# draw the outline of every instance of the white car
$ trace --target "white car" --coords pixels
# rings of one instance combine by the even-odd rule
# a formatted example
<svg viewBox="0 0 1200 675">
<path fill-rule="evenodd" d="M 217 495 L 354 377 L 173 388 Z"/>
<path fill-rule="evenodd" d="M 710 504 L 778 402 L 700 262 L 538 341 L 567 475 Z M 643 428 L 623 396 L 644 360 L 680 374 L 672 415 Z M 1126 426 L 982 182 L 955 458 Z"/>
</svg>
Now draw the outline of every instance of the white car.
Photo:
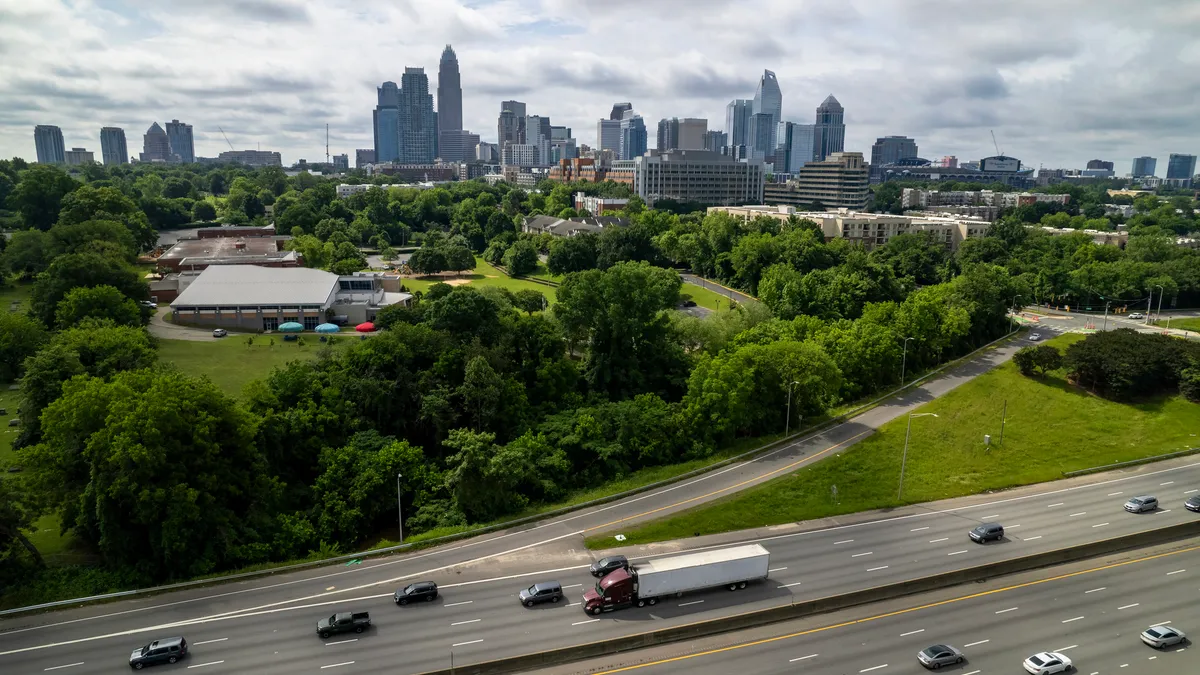
<svg viewBox="0 0 1200 675">
<path fill-rule="evenodd" d="M 1040 334 L 1036 333 L 1033 333 L 1029 335 L 1028 339 L 1035 342 L 1040 340 L 1041 338 Z"/>
<path fill-rule="evenodd" d="M 1145 318 L 1144 314 L 1139 312 L 1135 312 L 1128 315 L 1128 319 L 1135 319 L 1140 320 Z"/>
<path fill-rule="evenodd" d="M 227 336 L 227 331 L 221 328 L 217 328 L 212 331 L 212 336 L 215 338 L 221 338 Z"/>
<path fill-rule="evenodd" d="M 1042 652 L 1028 657 L 1023 664 L 1026 671 L 1034 675 L 1050 675 L 1071 671 L 1072 663 L 1068 657 L 1059 653 L 1051 652 Z"/>
<path fill-rule="evenodd" d="M 1154 648 L 1159 649 L 1183 643 L 1187 640 L 1186 636 L 1183 632 L 1168 625 L 1158 625 L 1152 627 L 1141 633 L 1141 640 L 1146 644 Z"/>
</svg>

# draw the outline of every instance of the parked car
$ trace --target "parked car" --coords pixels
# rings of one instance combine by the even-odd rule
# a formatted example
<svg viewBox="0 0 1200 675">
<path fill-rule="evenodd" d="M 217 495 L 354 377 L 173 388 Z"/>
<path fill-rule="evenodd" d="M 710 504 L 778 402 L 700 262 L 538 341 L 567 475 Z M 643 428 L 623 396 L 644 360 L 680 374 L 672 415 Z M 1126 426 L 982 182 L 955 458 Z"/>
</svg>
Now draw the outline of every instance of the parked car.
<svg viewBox="0 0 1200 675">
<path fill-rule="evenodd" d="M 937 669 L 945 665 L 961 664 L 965 658 L 962 652 L 955 647 L 943 644 L 936 644 L 918 652 L 918 661 L 927 668 Z"/>
<path fill-rule="evenodd" d="M 371 624 L 368 612 L 339 612 L 317 622 L 317 634 L 322 638 L 327 638 L 332 635 L 350 632 L 361 633 Z"/>
<path fill-rule="evenodd" d="M 213 337 L 217 338 L 226 337 L 227 333 L 226 329 L 218 328 L 212 331 Z"/>
<path fill-rule="evenodd" d="M 1186 635 L 1181 631 L 1168 625 L 1153 626 L 1142 632 L 1140 636 L 1142 641 L 1146 644 L 1154 648 L 1159 649 L 1183 643 L 1187 641 Z"/>
<path fill-rule="evenodd" d="M 562 599 L 563 595 L 561 584 L 556 581 L 550 581 L 548 582 L 539 582 L 523 590 L 519 593 L 519 597 L 522 603 L 527 607 L 546 602 L 557 602 Z"/>
<path fill-rule="evenodd" d="M 1041 338 L 1040 334 L 1036 333 L 1033 333 L 1029 335 L 1028 339 L 1035 342 L 1040 340 Z"/>
<path fill-rule="evenodd" d="M 436 583 L 429 581 L 424 582 L 416 582 L 396 591 L 394 595 L 394 600 L 397 605 L 406 605 L 412 602 L 422 601 L 429 602 L 438 597 L 438 589 Z"/>
<path fill-rule="evenodd" d="M 1026 671 L 1034 675 L 1052 675 L 1069 671 L 1072 666 L 1071 660 L 1061 653 L 1049 652 L 1042 652 L 1028 657 L 1023 664 Z"/>
<path fill-rule="evenodd" d="M 1189 498 L 1184 504 L 1185 508 L 1191 511 L 1195 511 L 1200 512 L 1200 495 Z"/>
<path fill-rule="evenodd" d="M 969 537 L 974 541 L 978 543 L 984 543 L 990 540 L 1002 540 L 1004 536 L 1004 530 L 1002 525 L 998 523 L 982 523 L 969 532 Z"/>
<path fill-rule="evenodd" d="M 1138 496 L 1127 501 L 1124 506 L 1125 510 L 1132 513 L 1139 513 L 1147 511 L 1155 511 L 1158 507 L 1158 499 L 1154 496 Z"/>
<path fill-rule="evenodd" d="M 147 300 L 145 301 L 139 301 L 139 305 L 145 308 L 150 309 L 157 309 L 157 304 L 152 301 Z"/>
<path fill-rule="evenodd" d="M 616 555 L 603 558 L 593 563 L 590 567 L 591 574 L 595 577 L 602 577 L 614 570 L 619 569 L 628 569 L 629 565 L 627 558 L 622 555 Z"/>
<path fill-rule="evenodd" d="M 186 639 L 182 637 L 173 637 L 152 642 L 132 652 L 130 656 L 129 663 L 132 668 L 139 670 L 149 665 L 155 665 L 165 663 L 174 664 L 188 654 Z"/>
<path fill-rule="evenodd" d="M 1145 318 L 1144 314 L 1139 312 L 1135 312 L 1128 315 L 1128 319 L 1135 319 L 1139 320 Z"/>
</svg>

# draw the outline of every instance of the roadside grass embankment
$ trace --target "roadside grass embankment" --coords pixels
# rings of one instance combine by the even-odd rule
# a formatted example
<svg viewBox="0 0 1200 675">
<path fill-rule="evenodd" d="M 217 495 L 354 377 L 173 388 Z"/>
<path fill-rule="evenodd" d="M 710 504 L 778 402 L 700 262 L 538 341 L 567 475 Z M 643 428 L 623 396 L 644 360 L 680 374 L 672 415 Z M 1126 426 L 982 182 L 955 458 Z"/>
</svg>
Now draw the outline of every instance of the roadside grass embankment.
<svg viewBox="0 0 1200 675">
<path fill-rule="evenodd" d="M 1010 361 L 919 408 L 916 413 L 935 413 L 939 416 L 913 419 L 902 499 L 897 496 L 907 417 L 896 418 L 864 440 L 828 458 L 744 492 L 662 519 L 621 531 L 625 546 L 787 523 L 950 498 L 1059 479 L 1066 472 L 1159 455 L 1200 445 L 1200 406 L 1177 396 L 1162 396 L 1129 405 L 1097 397 L 1067 382 L 1063 371 L 1029 378 L 1021 375 Z M 615 531 L 587 538 L 587 545 L 594 549 L 613 547 Z M 1084 337 L 1080 335 L 1065 335 L 1045 342 L 1062 348 Z M 1001 416 L 1007 402 L 1007 412 L 1001 444 Z M 991 434 L 992 446 L 984 446 L 984 434 Z"/>
</svg>

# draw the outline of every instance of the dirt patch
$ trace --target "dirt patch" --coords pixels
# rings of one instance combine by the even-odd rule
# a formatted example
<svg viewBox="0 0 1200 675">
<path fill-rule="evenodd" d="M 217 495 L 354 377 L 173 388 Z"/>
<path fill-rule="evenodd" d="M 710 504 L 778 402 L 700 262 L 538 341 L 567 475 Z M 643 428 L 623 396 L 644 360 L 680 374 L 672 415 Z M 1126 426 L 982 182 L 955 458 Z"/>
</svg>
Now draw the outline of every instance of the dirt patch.
<svg viewBox="0 0 1200 675">
<path fill-rule="evenodd" d="M 448 279 L 441 282 L 442 283 L 453 286 L 463 285 L 471 283 L 471 279 L 456 278 L 458 279 Z"/>
<path fill-rule="evenodd" d="M 482 275 L 486 278 L 499 278 L 499 276 L 498 275 L 494 275 L 484 274 L 486 275 Z"/>
</svg>

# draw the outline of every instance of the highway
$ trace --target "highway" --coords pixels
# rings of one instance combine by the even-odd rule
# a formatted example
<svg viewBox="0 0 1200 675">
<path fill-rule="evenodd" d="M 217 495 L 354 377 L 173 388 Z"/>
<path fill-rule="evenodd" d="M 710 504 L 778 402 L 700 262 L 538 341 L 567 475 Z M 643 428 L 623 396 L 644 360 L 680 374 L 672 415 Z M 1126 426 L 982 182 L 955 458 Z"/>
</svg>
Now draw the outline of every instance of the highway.
<svg viewBox="0 0 1200 675">
<path fill-rule="evenodd" d="M 1056 568 L 822 616 L 707 639 L 685 645 L 673 645 L 541 671 L 545 675 L 586 672 L 649 675 L 687 671 L 691 675 L 725 675 L 729 673 L 832 675 L 871 673 L 878 675 L 915 675 L 927 672 L 916 660 L 917 652 L 932 644 L 943 643 L 958 647 L 968 659 L 961 665 L 943 667 L 937 672 L 955 675 L 989 675 L 993 673 L 1024 673 L 1020 662 L 1039 651 L 1058 651 L 1068 656 L 1082 675 L 1177 675 L 1200 672 L 1200 654 L 1189 644 L 1157 651 L 1143 644 L 1138 636 L 1147 626 L 1168 623 L 1200 639 L 1200 540 L 1184 544 Z"/>
</svg>

